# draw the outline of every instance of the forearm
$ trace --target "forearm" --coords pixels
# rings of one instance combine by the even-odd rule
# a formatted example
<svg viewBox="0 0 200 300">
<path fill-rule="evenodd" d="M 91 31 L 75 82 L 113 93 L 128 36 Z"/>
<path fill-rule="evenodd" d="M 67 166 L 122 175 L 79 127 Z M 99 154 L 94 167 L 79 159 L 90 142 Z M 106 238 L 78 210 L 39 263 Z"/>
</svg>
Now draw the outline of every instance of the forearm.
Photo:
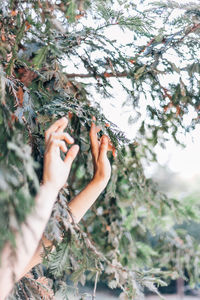
<svg viewBox="0 0 200 300">
<path fill-rule="evenodd" d="M 95 179 L 93 179 L 87 186 L 84 190 L 79 193 L 74 199 L 70 201 L 69 206 L 70 209 L 74 217 L 76 222 L 79 222 L 84 215 L 87 211 L 92 205 L 93 204 L 104 189 L 105 188 L 107 183 L 106 183 L 102 181 L 98 181 Z"/>
<path fill-rule="evenodd" d="M 92 180 L 86 187 L 86 188 L 79 193 L 69 204 L 69 206 L 74 217 L 76 222 L 79 222 L 83 216 L 92 205 L 98 197 L 105 187 L 107 185 L 102 181 Z M 42 257 L 44 253 L 43 244 L 45 247 L 49 247 L 53 244 L 47 239 L 46 239 L 44 235 L 43 235 L 42 239 L 31 260 L 28 264 L 24 270 L 23 276 L 31 269 L 36 265 L 42 262 Z"/>
<path fill-rule="evenodd" d="M 21 231 L 16 233 L 15 238 L 16 247 L 13 249 L 10 244 L 6 244 L 2 252 L 1 258 L 0 273 L 0 300 L 2 300 L 5 298 L 12 288 L 14 283 L 21 278 L 26 267 L 29 263 L 38 246 L 40 240 L 44 231 L 46 224 L 49 218 L 55 201 L 57 196 L 57 191 L 50 186 L 46 185 L 41 187 L 38 195 L 36 198 L 35 206 L 21 227 Z"/>
<path fill-rule="evenodd" d="M 32 268 L 41 263 L 42 263 L 44 254 L 44 248 L 52 247 L 52 242 L 45 237 L 43 233 L 42 239 L 41 239 L 37 248 L 32 258 L 24 270 L 23 275 L 22 273 L 21 278 L 27 274 Z"/>
</svg>

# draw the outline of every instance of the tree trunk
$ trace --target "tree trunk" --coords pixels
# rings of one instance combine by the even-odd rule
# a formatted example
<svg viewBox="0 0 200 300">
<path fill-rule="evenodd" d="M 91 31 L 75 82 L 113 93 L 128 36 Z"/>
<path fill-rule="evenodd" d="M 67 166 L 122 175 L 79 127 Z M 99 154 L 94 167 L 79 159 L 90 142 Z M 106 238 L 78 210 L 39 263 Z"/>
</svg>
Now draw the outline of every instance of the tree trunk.
<svg viewBox="0 0 200 300">
<path fill-rule="evenodd" d="M 181 300 L 182 298 L 183 300 L 184 294 L 184 280 L 182 278 L 178 278 L 176 284 L 177 290 L 177 294 Z"/>
</svg>

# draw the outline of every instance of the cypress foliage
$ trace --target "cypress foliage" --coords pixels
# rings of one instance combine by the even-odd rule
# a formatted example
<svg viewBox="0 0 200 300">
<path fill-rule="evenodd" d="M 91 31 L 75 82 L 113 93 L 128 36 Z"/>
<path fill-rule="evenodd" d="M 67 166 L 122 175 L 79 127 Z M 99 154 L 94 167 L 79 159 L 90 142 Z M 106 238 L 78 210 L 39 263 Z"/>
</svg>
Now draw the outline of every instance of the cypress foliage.
<svg viewBox="0 0 200 300">
<path fill-rule="evenodd" d="M 55 251 L 51 253 L 47 248 L 45 262 L 46 266 L 45 277 L 40 267 L 17 283 L 11 299 L 52 299 L 54 295 L 63 295 L 63 299 L 68 299 L 72 288 L 67 285 L 67 280 L 72 280 L 76 287 L 79 281 L 84 285 L 87 280 L 92 280 L 96 285 L 99 279 L 105 282 L 112 288 L 120 287 L 127 299 L 142 299 L 144 286 L 157 293 L 158 285 L 164 285 L 171 280 L 184 275 L 185 270 L 189 273 L 191 285 L 199 280 L 200 249 L 196 240 L 182 229 L 175 229 L 174 224 L 189 219 L 198 220 L 198 207 L 191 207 L 175 199 L 169 199 L 158 191 L 156 185 L 144 176 L 141 160 L 156 159 L 153 147 L 158 144 L 164 146 L 168 136 L 172 135 L 175 141 L 180 144 L 178 131 L 191 131 L 199 122 L 200 101 L 199 79 L 200 67 L 198 53 L 199 48 L 200 16 L 199 8 L 195 4 L 179 5 L 173 1 L 150 3 L 146 1 L 136 4 L 131 1 L 47 0 L 30 1 L 6 0 L 0 3 L 0 95 L 0 251 L 7 240 L 15 244 L 13 232 L 19 229 L 34 204 L 34 199 L 41 180 L 44 149 L 44 131 L 53 121 L 66 114 L 70 120 L 68 130 L 80 146 L 80 153 L 73 166 L 67 187 L 61 191 L 46 229 L 46 237 L 52 241 L 55 246 Z M 106 189 L 97 202 L 87 214 L 80 225 L 70 224 L 67 203 L 91 180 L 92 168 L 88 135 L 92 116 L 96 117 L 97 123 L 110 138 L 118 153 L 117 157 L 110 156 L 112 167 L 112 177 Z M 134 141 L 129 141 L 116 125 L 107 120 L 101 109 L 101 104 L 94 100 L 98 94 L 103 100 L 112 97 L 112 78 L 115 78 L 128 95 L 124 105 L 129 104 L 136 113 L 141 105 L 141 96 L 146 99 L 145 107 L 146 117 L 138 115 L 141 120 L 141 126 Z M 126 33 L 130 35 L 130 42 L 121 44 L 116 40 L 109 38 L 108 29 L 117 27 L 122 36 Z M 185 120 L 191 110 L 194 116 L 189 124 Z M 73 66 L 75 72 L 71 72 L 69 66 Z"/>
</svg>

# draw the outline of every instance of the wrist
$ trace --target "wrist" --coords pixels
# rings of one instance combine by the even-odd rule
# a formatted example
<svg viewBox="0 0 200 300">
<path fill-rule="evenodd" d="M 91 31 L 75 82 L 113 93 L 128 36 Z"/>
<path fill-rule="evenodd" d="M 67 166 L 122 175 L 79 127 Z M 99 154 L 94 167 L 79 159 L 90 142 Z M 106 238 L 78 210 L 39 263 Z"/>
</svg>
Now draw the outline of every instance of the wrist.
<svg viewBox="0 0 200 300">
<path fill-rule="evenodd" d="M 47 182 L 43 182 L 41 186 L 41 189 L 47 191 L 47 192 L 52 194 L 52 196 L 57 197 L 58 193 L 59 193 L 59 189 L 53 184 L 51 182 L 45 181 Z"/>
<path fill-rule="evenodd" d="M 103 189 L 101 190 L 105 189 L 108 183 L 109 179 L 103 178 L 96 176 L 94 176 L 91 182 L 96 185 L 101 189 Z"/>
</svg>

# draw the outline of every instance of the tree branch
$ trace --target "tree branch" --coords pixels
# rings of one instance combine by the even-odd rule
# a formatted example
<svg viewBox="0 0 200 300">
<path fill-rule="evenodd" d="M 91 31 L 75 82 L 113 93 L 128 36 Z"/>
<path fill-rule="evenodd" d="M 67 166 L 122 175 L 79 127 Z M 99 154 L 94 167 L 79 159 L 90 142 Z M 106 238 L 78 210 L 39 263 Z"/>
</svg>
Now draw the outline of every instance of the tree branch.
<svg viewBox="0 0 200 300">
<path fill-rule="evenodd" d="M 96 289 L 98 280 L 98 276 L 99 272 L 97 270 L 96 274 L 94 287 L 92 296 L 92 300 L 95 300 L 96 298 Z"/>
<path fill-rule="evenodd" d="M 110 72 L 105 72 L 95 76 L 95 78 L 99 78 L 106 77 L 104 78 L 115 77 L 126 77 L 130 75 L 129 73 L 125 72 L 117 72 L 114 74 Z M 94 74 L 93 73 L 83 74 L 72 73 L 70 74 L 66 74 L 66 77 L 71 78 L 77 77 L 82 78 L 89 78 L 94 77 Z"/>
</svg>

